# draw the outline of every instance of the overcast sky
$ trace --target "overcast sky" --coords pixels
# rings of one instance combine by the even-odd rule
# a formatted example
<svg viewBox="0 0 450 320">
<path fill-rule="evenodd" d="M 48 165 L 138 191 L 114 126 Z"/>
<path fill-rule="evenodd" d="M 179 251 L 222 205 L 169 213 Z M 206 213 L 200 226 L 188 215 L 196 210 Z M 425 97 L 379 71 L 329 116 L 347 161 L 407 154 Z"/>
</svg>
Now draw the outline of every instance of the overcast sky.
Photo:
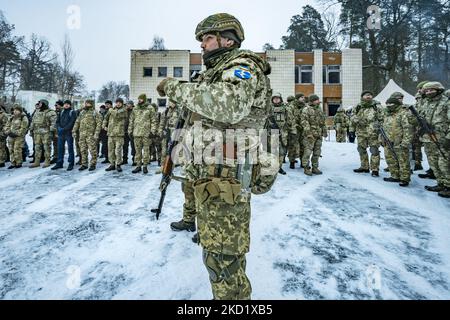
<svg viewBox="0 0 450 320">
<path fill-rule="evenodd" d="M 292 16 L 301 12 L 302 5 L 310 4 L 320 9 L 316 1 L 298 0 L 126 0 L 13 0 L 0 0 L 0 8 L 8 21 L 16 26 L 15 34 L 29 36 L 33 33 L 46 37 L 59 53 L 64 34 L 68 34 L 75 52 L 75 68 L 83 74 L 90 90 L 97 90 L 106 82 L 112 80 L 129 82 L 130 56 L 130 49 L 148 49 L 155 34 L 165 38 L 165 44 L 168 49 L 188 49 L 194 52 L 200 52 L 199 43 L 194 40 L 194 28 L 202 19 L 211 14 L 221 12 L 227 12 L 236 16 L 242 22 L 246 35 L 243 48 L 262 52 L 262 46 L 268 41 L 278 48 L 281 43 L 281 37 L 285 35 Z M 68 9 L 72 4 L 80 7 L 80 29 L 70 29 L 67 25 L 76 14 L 69 14 Z"/>
</svg>

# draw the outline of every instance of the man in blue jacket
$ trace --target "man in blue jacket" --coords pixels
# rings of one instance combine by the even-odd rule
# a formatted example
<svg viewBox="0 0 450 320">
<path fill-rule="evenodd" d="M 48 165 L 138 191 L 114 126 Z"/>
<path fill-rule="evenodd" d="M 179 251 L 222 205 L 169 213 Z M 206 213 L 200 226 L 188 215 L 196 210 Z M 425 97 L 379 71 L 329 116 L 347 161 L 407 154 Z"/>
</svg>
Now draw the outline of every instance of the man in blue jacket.
<svg viewBox="0 0 450 320">
<path fill-rule="evenodd" d="M 72 104 L 70 100 L 66 100 L 64 103 L 63 110 L 59 113 L 57 118 L 58 144 L 58 160 L 56 164 L 51 170 L 55 170 L 63 168 L 65 149 L 65 145 L 67 141 L 69 156 L 68 160 L 69 164 L 67 171 L 73 171 L 75 157 L 74 156 L 74 143 L 72 135 L 72 130 L 74 126 L 77 116 L 76 112 L 72 108 Z"/>
</svg>

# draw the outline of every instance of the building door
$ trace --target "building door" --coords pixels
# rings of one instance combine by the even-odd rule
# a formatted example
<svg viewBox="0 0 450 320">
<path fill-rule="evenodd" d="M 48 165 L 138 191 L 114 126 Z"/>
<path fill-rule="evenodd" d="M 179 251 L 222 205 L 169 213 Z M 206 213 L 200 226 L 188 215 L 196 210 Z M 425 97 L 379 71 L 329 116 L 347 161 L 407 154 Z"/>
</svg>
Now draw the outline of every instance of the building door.
<svg viewBox="0 0 450 320">
<path fill-rule="evenodd" d="M 341 106 L 341 104 L 337 103 L 330 103 L 328 104 L 329 116 L 335 116 L 337 112 L 337 111 Z"/>
</svg>

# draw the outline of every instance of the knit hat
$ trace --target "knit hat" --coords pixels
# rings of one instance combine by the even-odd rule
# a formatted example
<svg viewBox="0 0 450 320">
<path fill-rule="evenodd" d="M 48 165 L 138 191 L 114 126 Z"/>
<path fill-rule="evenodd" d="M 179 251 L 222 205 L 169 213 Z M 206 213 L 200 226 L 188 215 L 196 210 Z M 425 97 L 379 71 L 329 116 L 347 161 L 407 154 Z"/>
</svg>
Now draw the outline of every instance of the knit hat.
<svg viewBox="0 0 450 320">
<path fill-rule="evenodd" d="M 300 98 L 306 96 L 302 93 L 299 93 L 295 95 L 295 99 L 299 100 L 298 99 Z"/>
<path fill-rule="evenodd" d="M 64 105 L 64 102 L 61 100 L 57 100 L 59 101 L 56 101 L 55 105 L 62 106 Z"/>
<path fill-rule="evenodd" d="M 318 95 L 314 94 L 313 94 L 311 95 L 310 95 L 308 100 L 310 101 L 308 102 L 313 102 L 321 99 L 320 98 Z"/>
<path fill-rule="evenodd" d="M 143 94 L 139 95 L 138 99 L 143 100 L 145 102 L 147 102 L 147 98 L 146 94 Z"/>
<path fill-rule="evenodd" d="M 394 92 L 390 97 L 390 98 L 401 99 L 399 98 L 404 98 L 404 94 L 403 94 L 400 92 Z"/>
<path fill-rule="evenodd" d="M 67 104 L 72 105 L 72 102 L 70 100 L 66 100 L 65 99 L 64 104 Z"/>
<path fill-rule="evenodd" d="M 369 94 L 373 96 L 374 96 L 373 92 L 369 90 L 364 90 L 361 95 L 361 98 L 367 94 Z"/>
<path fill-rule="evenodd" d="M 117 103 L 121 103 L 124 104 L 124 100 L 122 98 L 118 98 L 114 101 Z"/>
</svg>

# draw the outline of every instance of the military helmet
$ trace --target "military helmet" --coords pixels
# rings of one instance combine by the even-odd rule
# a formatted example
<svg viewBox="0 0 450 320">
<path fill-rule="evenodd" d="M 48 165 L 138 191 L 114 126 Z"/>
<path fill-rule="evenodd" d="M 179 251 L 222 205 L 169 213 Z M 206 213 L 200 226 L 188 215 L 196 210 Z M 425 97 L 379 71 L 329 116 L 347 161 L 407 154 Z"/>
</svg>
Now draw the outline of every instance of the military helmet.
<svg viewBox="0 0 450 320">
<path fill-rule="evenodd" d="M 424 90 L 430 89 L 434 89 L 440 91 L 444 91 L 445 89 L 441 83 L 439 82 L 427 82 L 423 87 Z"/>
<path fill-rule="evenodd" d="M 399 98 L 404 98 L 404 94 L 400 92 L 395 92 L 390 96 L 390 98 L 401 99 Z"/>
<path fill-rule="evenodd" d="M 297 95 L 296 93 L 295 99 L 299 100 L 298 99 L 300 98 L 306 96 L 302 93 L 298 93 Z"/>
<path fill-rule="evenodd" d="M 18 104 L 14 104 L 12 109 L 15 110 L 20 110 L 18 111 L 23 112 L 23 108 Z"/>
<path fill-rule="evenodd" d="M 49 106 L 49 101 L 45 99 L 41 99 L 39 102 L 43 105 L 47 107 Z"/>
<path fill-rule="evenodd" d="M 195 32 L 195 36 L 198 41 L 202 41 L 203 36 L 208 33 L 214 33 L 228 31 L 234 31 L 239 41 L 242 42 L 245 40 L 244 31 L 241 24 L 238 19 L 231 15 L 226 13 L 220 13 L 209 16 L 198 24 Z"/>
<path fill-rule="evenodd" d="M 424 85 L 428 83 L 430 81 L 424 81 L 420 82 L 417 86 L 417 90 L 418 90 L 422 89 Z"/>
<path fill-rule="evenodd" d="M 313 102 L 317 100 L 320 100 L 320 97 L 318 95 L 314 94 L 313 94 L 311 95 L 310 95 L 308 100 L 310 101 L 308 102 Z"/>
</svg>

